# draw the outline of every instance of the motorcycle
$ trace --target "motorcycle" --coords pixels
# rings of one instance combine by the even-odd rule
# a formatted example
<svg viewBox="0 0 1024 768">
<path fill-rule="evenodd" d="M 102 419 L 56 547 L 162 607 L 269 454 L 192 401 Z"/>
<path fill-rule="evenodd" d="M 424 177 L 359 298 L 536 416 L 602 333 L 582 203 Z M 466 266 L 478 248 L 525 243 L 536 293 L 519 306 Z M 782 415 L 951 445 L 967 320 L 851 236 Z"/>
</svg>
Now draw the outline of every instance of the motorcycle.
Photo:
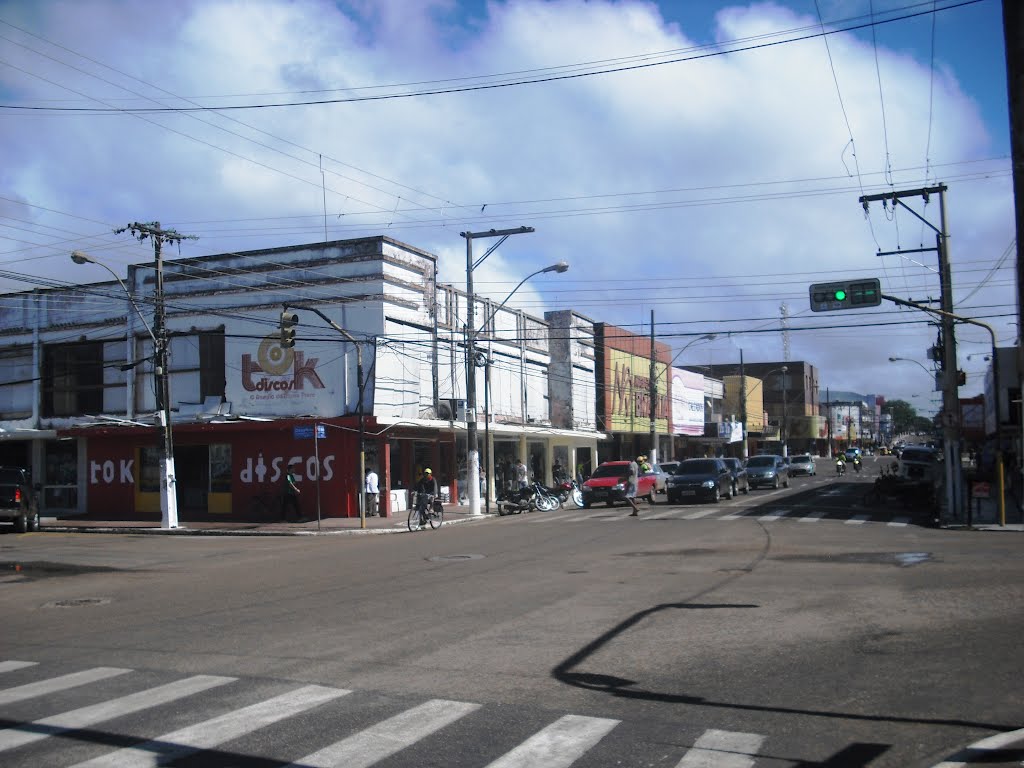
<svg viewBox="0 0 1024 768">
<path fill-rule="evenodd" d="M 538 481 L 535 481 L 532 486 L 535 492 L 535 500 L 536 508 L 541 511 L 551 511 L 560 507 L 562 502 L 559 493 L 559 489 L 550 489 Z"/>
<path fill-rule="evenodd" d="M 838 476 L 843 476 L 845 473 L 845 462 L 840 460 L 836 462 L 836 472 Z"/>
<path fill-rule="evenodd" d="M 536 499 L 536 491 L 531 485 L 527 487 L 504 492 L 498 495 L 496 502 L 499 516 L 519 514 L 538 510 Z"/>
<path fill-rule="evenodd" d="M 853 465 L 855 470 L 858 474 L 861 472 L 862 465 L 859 458 L 855 458 L 853 461 Z"/>
</svg>

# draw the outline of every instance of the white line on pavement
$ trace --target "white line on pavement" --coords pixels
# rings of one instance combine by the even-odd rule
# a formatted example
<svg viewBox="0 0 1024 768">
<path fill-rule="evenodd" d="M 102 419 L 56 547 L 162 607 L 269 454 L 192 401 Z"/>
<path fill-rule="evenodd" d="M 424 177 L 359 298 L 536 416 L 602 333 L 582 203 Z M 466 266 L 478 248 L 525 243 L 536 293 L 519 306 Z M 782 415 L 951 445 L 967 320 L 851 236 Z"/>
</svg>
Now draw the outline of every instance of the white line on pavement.
<svg viewBox="0 0 1024 768">
<path fill-rule="evenodd" d="M 293 765 L 311 768 L 366 768 L 413 744 L 479 708 L 479 704 L 440 700 L 431 700 L 368 728 L 299 760 Z"/>
<path fill-rule="evenodd" d="M 817 522 L 821 520 L 824 516 L 824 512 L 814 512 L 802 517 L 798 518 L 798 522 Z"/>
<path fill-rule="evenodd" d="M 762 735 L 709 729 L 699 738 L 678 764 L 676 768 L 749 768 L 754 765 L 753 755 L 755 757 L 764 739 Z"/>
<path fill-rule="evenodd" d="M 151 768 L 195 752 L 213 747 L 350 693 L 351 691 L 315 685 L 308 685 L 285 694 L 158 737 L 148 742 L 113 752 L 76 765 L 75 768 Z"/>
<path fill-rule="evenodd" d="M 907 517 L 896 517 L 886 525 L 890 527 L 906 527 L 911 521 L 911 519 Z"/>
<path fill-rule="evenodd" d="M 120 668 L 99 667 L 87 670 L 0 691 L 0 705 L 7 704 L 64 690 L 131 672 L 133 670 Z"/>
<path fill-rule="evenodd" d="M 764 522 L 774 522 L 787 515 L 791 511 L 787 509 L 780 509 L 764 516 L 758 518 L 759 521 Z"/>
<path fill-rule="evenodd" d="M 499 759 L 489 764 L 486 768 L 533 768 L 538 765 L 547 768 L 567 768 L 615 727 L 620 721 L 612 719 L 566 715 L 542 730 Z"/>
<path fill-rule="evenodd" d="M 20 669 L 27 667 L 36 665 L 39 662 L 28 662 L 12 660 L 0 662 L 0 673 L 3 673 Z"/>
<path fill-rule="evenodd" d="M 845 521 L 845 524 L 852 525 L 857 525 L 862 524 L 866 522 L 870 519 L 869 515 L 862 514 L 858 514 L 849 519 Z"/>
<path fill-rule="evenodd" d="M 237 678 L 200 675 L 82 708 L 34 721 L 26 726 L 0 730 L 0 751 L 39 741 L 62 732 L 84 728 L 131 713 L 160 705 L 234 681 Z"/>
</svg>

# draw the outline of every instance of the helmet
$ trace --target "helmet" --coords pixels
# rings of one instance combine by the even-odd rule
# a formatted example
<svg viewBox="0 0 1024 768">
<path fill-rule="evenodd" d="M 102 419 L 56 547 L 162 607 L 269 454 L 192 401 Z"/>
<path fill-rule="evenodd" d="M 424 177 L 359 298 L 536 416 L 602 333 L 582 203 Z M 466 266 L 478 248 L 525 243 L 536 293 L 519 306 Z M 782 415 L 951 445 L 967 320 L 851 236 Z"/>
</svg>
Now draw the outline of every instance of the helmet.
<svg viewBox="0 0 1024 768">
<path fill-rule="evenodd" d="M 425 468 L 423 471 L 424 474 L 432 474 L 432 470 L 429 468 Z"/>
</svg>

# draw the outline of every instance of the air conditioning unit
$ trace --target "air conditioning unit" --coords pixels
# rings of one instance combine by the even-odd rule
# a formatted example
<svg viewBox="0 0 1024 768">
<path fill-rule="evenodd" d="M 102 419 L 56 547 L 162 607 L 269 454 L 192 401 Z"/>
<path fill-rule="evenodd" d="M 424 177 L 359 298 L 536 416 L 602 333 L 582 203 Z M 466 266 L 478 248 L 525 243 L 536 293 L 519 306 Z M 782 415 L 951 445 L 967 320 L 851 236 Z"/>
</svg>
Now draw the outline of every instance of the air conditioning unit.
<svg viewBox="0 0 1024 768">
<path fill-rule="evenodd" d="M 438 405 L 437 418 L 452 421 L 466 421 L 466 400 L 462 399 L 449 398 L 440 400 Z"/>
</svg>

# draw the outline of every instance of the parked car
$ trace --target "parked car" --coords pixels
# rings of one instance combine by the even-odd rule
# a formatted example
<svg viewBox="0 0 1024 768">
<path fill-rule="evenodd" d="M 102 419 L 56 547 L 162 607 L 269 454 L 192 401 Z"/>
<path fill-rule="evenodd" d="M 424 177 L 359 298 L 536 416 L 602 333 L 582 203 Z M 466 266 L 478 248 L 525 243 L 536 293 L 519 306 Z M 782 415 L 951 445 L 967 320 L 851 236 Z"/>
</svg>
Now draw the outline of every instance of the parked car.
<svg viewBox="0 0 1024 768">
<path fill-rule="evenodd" d="M 934 449 L 921 445 L 913 445 L 904 447 L 898 461 L 898 475 L 904 478 L 918 480 L 933 480 L 938 467 L 939 455 Z"/>
<path fill-rule="evenodd" d="M 39 530 L 39 516 L 36 489 L 32 486 L 29 471 L 23 468 L 7 467 L 0 467 L 0 521 L 12 522 L 16 530 L 21 533 Z"/>
<path fill-rule="evenodd" d="M 781 486 L 789 487 L 789 469 L 781 456 L 775 455 L 760 455 L 749 458 L 746 465 L 749 487 L 754 488 L 768 486 L 777 489 Z"/>
<path fill-rule="evenodd" d="M 722 496 L 732 498 L 734 492 L 732 472 L 722 459 L 714 458 L 684 460 L 669 478 L 667 497 L 670 504 L 686 499 L 706 500 L 718 502 Z"/>
<path fill-rule="evenodd" d="M 812 476 L 816 475 L 816 467 L 812 456 L 808 454 L 801 454 L 790 457 L 789 470 L 791 476 L 804 475 Z"/>
<path fill-rule="evenodd" d="M 733 479 L 732 488 L 732 493 L 735 497 L 740 491 L 748 495 L 749 491 L 749 483 L 746 468 L 741 460 L 736 458 L 724 458 L 723 461 L 730 470 Z"/>
<path fill-rule="evenodd" d="M 584 483 L 582 488 L 583 496 L 583 508 L 589 508 L 593 503 L 604 502 L 609 506 L 625 501 L 626 480 L 629 475 L 629 461 L 611 461 L 602 463 Z M 645 473 L 638 476 L 637 498 L 645 498 L 652 504 L 656 503 L 656 477 L 654 473 Z"/>
</svg>

